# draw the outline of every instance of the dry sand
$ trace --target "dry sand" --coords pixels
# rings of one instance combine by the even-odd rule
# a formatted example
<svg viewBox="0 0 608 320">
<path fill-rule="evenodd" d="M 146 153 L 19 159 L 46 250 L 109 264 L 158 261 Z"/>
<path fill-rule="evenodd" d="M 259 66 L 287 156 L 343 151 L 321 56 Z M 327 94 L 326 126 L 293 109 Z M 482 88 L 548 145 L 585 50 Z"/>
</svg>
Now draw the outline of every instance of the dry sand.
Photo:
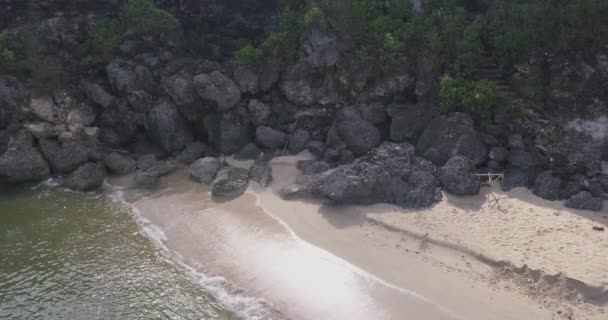
<svg viewBox="0 0 608 320">
<path fill-rule="evenodd" d="M 476 198 L 448 198 L 431 209 L 405 210 L 386 205 L 341 207 L 330 207 L 316 201 L 282 201 L 276 194 L 277 190 L 293 181 L 297 173 L 295 162 L 303 157 L 281 157 L 273 161 L 274 181 L 271 188 L 263 189 L 253 183 L 245 195 L 230 202 L 216 203 L 210 197 L 206 187 L 191 182 L 183 170 L 164 179 L 165 189 L 145 197 L 133 191 L 129 197 L 141 214 L 165 232 L 164 244 L 189 265 L 201 271 L 222 276 L 247 292 L 265 299 L 278 311 L 265 318 L 320 319 L 511 319 L 515 320 L 528 319 L 607 319 L 605 295 L 608 273 L 608 232 L 592 231 L 592 225 L 607 225 L 601 214 L 595 216 L 563 209 L 559 203 L 544 202 L 521 190 L 505 194 L 492 187 Z M 576 298 L 595 299 L 594 304 L 579 302 Z M 487 200 L 490 190 L 500 201 Z M 563 274 L 560 278 L 546 275 Z"/>
</svg>

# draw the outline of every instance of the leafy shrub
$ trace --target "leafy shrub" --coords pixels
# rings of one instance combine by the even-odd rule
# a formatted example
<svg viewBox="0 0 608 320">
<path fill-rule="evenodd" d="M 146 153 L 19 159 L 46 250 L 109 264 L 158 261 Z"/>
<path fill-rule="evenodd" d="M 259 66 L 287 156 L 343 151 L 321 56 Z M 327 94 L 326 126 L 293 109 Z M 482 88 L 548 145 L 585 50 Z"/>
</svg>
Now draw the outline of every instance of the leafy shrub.
<svg viewBox="0 0 608 320">
<path fill-rule="evenodd" d="M 385 33 L 384 38 L 378 59 L 379 65 L 378 64 L 379 69 L 386 73 L 395 68 L 399 66 L 399 64 L 405 60 L 404 56 L 405 46 L 403 42 L 399 40 L 390 33 Z"/>
<path fill-rule="evenodd" d="M 177 23 L 177 19 L 168 12 L 158 8 L 156 8 L 152 0 L 128 0 L 122 9 L 122 17 L 123 21 L 128 27 L 144 33 L 152 32 L 153 33 L 160 33 L 174 27 Z"/>
<path fill-rule="evenodd" d="M 260 62 L 263 57 L 263 50 L 252 46 L 251 44 L 247 44 L 236 51 L 235 55 L 235 59 L 238 64 L 248 66 L 254 66 L 260 63 Z"/>
<path fill-rule="evenodd" d="M 91 45 L 96 52 L 104 59 L 108 60 L 112 57 L 112 53 L 119 44 L 120 40 L 120 29 L 117 23 L 113 22 L 99 23 L 92 31 L 90 35 L 90 41 Z"/>
<path fill-rule="evenodd" d="M 327 21 L 323 12 L 319 7 L 313 7 L 306 12 L 304 16 L 304 21 L 305 25 L 309 26 L 314 25 L 324 29 L 328 27 L 328 25 Z"/>
<path fill-rule="evenodd" d="M 467 112 L 476 117 L 483 117 L 490 108 L 495 104 L 497 96 L 496 88 L 494 83 L 485 80 L 473 81 L 469 81 L 462 78 L 454 78 L 447 75 L 441 78 L 439 95 L 442 107 L 446 111 L 461 110 Z"/>
<path fill-rule="evenodd" d="M 12 47 L 10 38 L 7 32 L 3 31 L 4 32 L 0 32 L 0 65 L 11 65 L 17 60 L 17 56 L 15 51 Z"/>
</svg>

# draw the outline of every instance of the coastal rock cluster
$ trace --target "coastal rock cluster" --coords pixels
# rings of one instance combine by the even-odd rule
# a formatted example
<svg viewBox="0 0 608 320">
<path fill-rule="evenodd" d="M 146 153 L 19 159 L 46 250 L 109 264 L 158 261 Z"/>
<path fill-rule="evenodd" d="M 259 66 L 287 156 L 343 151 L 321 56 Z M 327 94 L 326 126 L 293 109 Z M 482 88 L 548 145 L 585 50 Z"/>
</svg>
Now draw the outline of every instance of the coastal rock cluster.
<svg viewBox="0 0 608 320">
<path fill-rule="evenodd" d="M 504 173 L 503 188 L 527 187 L 540 197 L 551 200 L 566 199 L 568 207 L 599 211 L 608 188 L 608 177 L 601 172 L 603 141 L 597 141 L 582 133 L 541 121 L 538 113 L 517 117 L 499 111 L 481 125 L 466 114 L 458 112 L 444 113 L 429 93 L 428 75 L 417 59 L 386 74 L 375 73 L 336 34 L 314 27 L 308 28 L 302 36 L 296 62 L 267 61 L 256 67 L 237 65 L 218 52 L 235 34 L 222 26 L 221 19 L 191 3 L 182 7 L 183 23 L 195 21 L 194 17 L 209 19 L 215 27 L 217 48 L 212 54 L 192 55 L 184 41 L 128 34 L 109 61 L 84 59 L 69 72 L 68 80 L 50 92 L 41 93 L 33 90 L 27 81 L 8 74 L 0 75 L 0 180 L 12 184 L 40 181 L 51 176 L 63 176 L 66 187 L 84 191 L 94 190 L 102 185 L 105 175 L 134 173 L 135 183 L 141 187 L 155 187 L 160 177 L 174 170 L 180 162 L 188 166 L 193 180 L 210 185 L 213 196 L 234 197 L 244 193 L 250 179 L 266 186 L 273 180 L 269 162 L 277 152 L 296 154 L 308 149 L 317 159 L 298 164 L 303 174 L 296 184 L 283 189 L 282 196 L 314 195 L 334 203 L 349 204 L 391 203 L 407 207 L 427 207 L 441 199 L 441 189 L 460 197 L 479 193 L 480 181 L 475 173 Z M 61 15 L 63 23 L 54 25 L 61 32 L 46 35 L 60 37 L 84 20 L 82 15 Z M 249 171 L 227 165 L 223 157 L 232 155 L 239 159 L 256 160 Z M 57 49 L 59 57 L 71 57 L 72 42 L 58 40 L 62 45 Z M 260 21 L 273 8 L 262 6 L 252 13 Z M 213 2 L 209 7 L 221 14 L 231 7 Z M 255 33 L 255 26 L 249 25 L 245 29 Z"/>
</svg>

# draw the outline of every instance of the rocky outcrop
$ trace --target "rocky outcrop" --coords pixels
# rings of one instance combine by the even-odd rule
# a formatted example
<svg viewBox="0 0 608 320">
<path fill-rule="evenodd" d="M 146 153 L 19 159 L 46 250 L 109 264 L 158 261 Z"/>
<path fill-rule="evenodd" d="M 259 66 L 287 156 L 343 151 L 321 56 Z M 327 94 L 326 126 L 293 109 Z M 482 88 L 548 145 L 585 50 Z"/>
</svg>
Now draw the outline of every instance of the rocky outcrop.
<svg viewBox="0 0 608 320">
<path fill-rule="evenodd" d="M 248 184 L 249 174 L 248 170 L 231 166 L 226 166 L 220 170 L 211 185 L 211 193 L 213 197 L 228 198 L 232 198 L 237 197 L 243 194 L 247 188 Z"/>
<path fill-rule="evenodd" d="M 220 114 L 216 113 L 210 114 L 205 117 L 204 125 L 206 129 L 209 143 L 219 151 L 224 154 L 232 154 L 239 151 L 251 141 L 251 134 L 250 123 L 247 118 L 242 109 L 237 108 L 237 110 Z"/>
<path fill-rule="evenodd" d="M 207 145 L 199 141 L 195 141 L 186 145 L 186 146 L 180 153 L 177 157 L 177 160 L 181 162 L 186 164 L 190 164 L 197 160 L 197 159 L 201 158 L 205 156 L 209 156 L 213 153 Z"/>
<path fill-rule="evenodd" d="M 10 183 L 21 183 L 41 180 L 50 176 L 50 169 L 44 158 L 33 144 L 34 142 L 32 136 L 28 133 L 24 131 L 20 131 L 17 135 L 11 138 L 8 146 L 6 150 L 0 157 L 0 179 L 3 179 Z"/>
<path fill-rule="evenodd" d="M 478 179 L 473 174 L 475 169 L 473 163 L 468 159 L 462 156 L 455 156 L 448 161 L 438 172 L 438 178 L 446 191 L 452 194 L 460 196 L 474 195 L 479 193 L 480 185 Z"/>
<path fill-rule="evenodd" d="M 416 207 L 427 206 L 441 199 L 440 183 L 434 176 L 417 165 L 414 147 L 408 144 L 398 144 L 386 142 L 365 156 L 359 159 L 355 163 L 339 167 L 330 173 L 313 175 L 299 181 L 295 186 L 289 186 L 281 192 L 284 196 L 289 197 L 304 193 L 322 197 L 332 203 L 343 204 L 358 204 L 391 203 L 406 207 Z"/>
<path fill-rule="evenodd" d="M 235 154 L 234 158 L 237 160 L 254 160 L 258 159 L 261 154 L 261 150 L 254 144 L 253 143 L 249 143 L 244 147 L 239 152 Z"/>
<path fill-rule="evenodd" d="M 19 109 L 27 105 L 29 94 L 25 87 L 16 78 L 9 76 L 0 76 L 0 130 L 6 128 L 14 119 Z"/>
<path fill-rule="evenodd" d="M 265 155 L 255 161 L 251 166 L 249 170 L 249 175 L 250 179 L 257 182 L 263 187 L 268 186 L 271 182 L 273 178 L 272 173 L 272 168 L 270 164 L 272 157 Z"/>
<path fill-rule="evenodd" d="M 559 200 L 561 195 L 562 181 L 559 177 L 555 176 L 552 171 L 547 171 L 538 175 L 535 181 L 533 191 L 536 195 L 544 199 L 549 200 Z"/>
<path fill-rule="evenodd" d="M 220 112 L 224 112 L 229 110 L 236 106 L 240 101 L 241 97 L 241 92 L 237 84 L 219 71 L 215 71 L 208 74 L 202 74 L 198 75 L 193 78 L 193 84 L 200 97 L 205 101 L 211 104 L 216 111 Z"/>
<path fill-rule="evenodd" d="M 284 147 L 288 140 L 288 135 L 281 131 L 269 127 L 263 126 L 259 126 L 261 127 L 256 128 L 256 140 L 259 145 L 265 148 L 272 150 L 278 149 Z"/>
<path fill-rule="evenodd" d="M 480 140 L 478 135 L 474 128 L 474 122 L 468 115 L 461 113 L 453 113 L 447 116 L 442 116 L 437 118 L 430 122 L 418 140 L 416 147 L 418 154 L 422 157 L 431 161 L 436 165 L 443 165 L 452 157 L 458 155 L 463 156 L 472 161 L 474 165 L 478 165 L 484 162 L 487 156 L 487 148 L 484 143 Z"/>
<path fill-rule="evenodd" d="M 104 163 L 111 173 L 119 175 L 127 174 L 135 171 L 136 167 L 136 161 L 130 157 L 126 155 L 122 155 L 117 153 L 111 153 L 104 155 L 103 160 Z"/>
<path fill-rule="evenodd" d="M 97 189 L 102 186 L 106 176 L 106 173 L 104 165 L 100 163 L 89 162 L 82 165 L 69 175 L 66 178 L 64 185 L 69 188 L 73 190 L 80 191 L 92 191 Z"/>
<path fill-rule="evenodd" d="M 153 188 L 158 186 L 160 177 L 169 174 L 177 168 L 177 164 L 173 161 L 151 161 L 144 166 L 145 169 L 141 169 L 136 172 L 134 179 L 136 186 L 142 188 Z M 143 161 L 138 161 L 138 166 L 141 166 L 140 162 L 143 163 Z M 149 160 L 155 160 L 154 158 Z"/>
<path fill-rule="evenodd" d="M 116 58 L 109 63 L 106 68 L 106 73 L 109 81 L 114 92 L 123 97 L 126 97 L 134 91 L 143 90 L 147 92 L 154 92 L 157 86 L 152 73 L 147 67 L 121 58 Z"/>
<path fill-rule="evenodd" d="M 213 182 L 218 172 L 222 166 L 222 161 L 216 158 L 208 157 L 201 159 L 197 160 L 189 166 L 190 177 L 197 182 L 205 184 L 209 184 Z"/>
<path fill-rule="evenodd" d="M 65 174 L 73 171 L 86 162 L 99 160 L 101 156 L 100 150 L 91 141 L 75 140 L 70 140 L 62 142 L 56 140 L 42 139 L 40 142 L 40 148 L 45 157 L 48 161 L 54 173 L 59 174 Z"/>
<path fill-rule="evenodd" d="M 603 202 L 601 198 L 597 198 L 592 196 L 592 194 L 586 191 L 582 191 L 574 195 L 567 200 L 565 204 L 566 207 L 580 210 L 601 211 L 603 207 Z"/>
<path fill-rule="evenodd" d="M 178 151 L 184 148 L 187 144 L 193 140 L 193 136 L 188 125 L 171 102 L 165 100 L 159 102 L 147 116 L 145 123 L 146 130 L 151 139 L 159 145 L 166 151 L 170 153 Z"/>
</svg>

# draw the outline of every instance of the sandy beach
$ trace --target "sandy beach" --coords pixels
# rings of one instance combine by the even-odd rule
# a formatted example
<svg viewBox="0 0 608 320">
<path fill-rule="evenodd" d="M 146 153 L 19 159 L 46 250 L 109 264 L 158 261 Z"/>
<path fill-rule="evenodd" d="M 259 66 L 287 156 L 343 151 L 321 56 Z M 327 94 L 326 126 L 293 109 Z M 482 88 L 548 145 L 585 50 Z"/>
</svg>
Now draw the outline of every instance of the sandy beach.
<svg viewBox="0 0 608 320">
<path fill-rule="evenodd" d="M 332 207 L 317 201 L 283 201 L 276 194 L 277 190 L 293 181 L 298 173 L 294 163 L 305 156 L 281 157 L 272 161 L 274 180 L 270 188 L 264 189 L 252 182 L 246 194 L 232 201 L 219 203 L 211 199 L 207 187 L 190 181 L 184 169 L 164 178 L 163 188 L 152 194 L 142 194 L 117 180 L 112 182 L 127 187 L 126 198 L 142 216 L 164 232 L 163 243 L 184 263 L 202 272 L 220 276 L 249 294 L 264 299 L 272 311 L 261 317 L 267 319 L 528 319 L 606 319 L 608 276 L 608 232 L 593 231 L 593 226 L 607 226 L 606 212 L 595 215 L 567 210 L 558 202 L 541 201 L 524 189 L 503 194 L 497 187 L 485 188 L 480 196 L 465 198 L 445 197 L 444 201 L 429 209 L 405 210 L 388 205 Z"/>
</svg>

